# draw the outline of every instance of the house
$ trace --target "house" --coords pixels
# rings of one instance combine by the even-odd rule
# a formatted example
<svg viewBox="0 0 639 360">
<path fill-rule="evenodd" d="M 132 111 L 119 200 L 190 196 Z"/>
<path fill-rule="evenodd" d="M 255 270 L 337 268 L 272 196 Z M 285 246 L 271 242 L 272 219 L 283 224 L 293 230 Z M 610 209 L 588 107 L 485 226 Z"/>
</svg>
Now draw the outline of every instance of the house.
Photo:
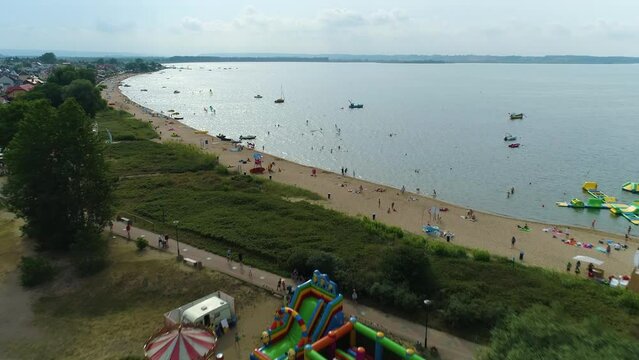
<svg viewBox="0 0 639 360">
<path fill-rule="evenodd" d="M 29 84 L 34 86 L 45 83 L 37 76 L 33 75 L 30 76 L 28 76 L 25 80 L 24 78 L 23 84 Z"/>
<path fill-rule="evenodd" d="M 6 75 L 2 75 L 1 77 L 0 75 L 0 91 L 2 91 L 9 88 L 10 87 L 14 86 L 15 84 L 14 80 L 10 77 Z"/>
<path fill-rule="evenodd" d="M 13 86 L 8 88 L 6 91 L 6 95 L 8 99 L 12 100 L 19 96 L 20 96 L 25 93 L 32 90 L 35 86 L 28 84 L 23 84 L 21 85 Z"/>
</svg>

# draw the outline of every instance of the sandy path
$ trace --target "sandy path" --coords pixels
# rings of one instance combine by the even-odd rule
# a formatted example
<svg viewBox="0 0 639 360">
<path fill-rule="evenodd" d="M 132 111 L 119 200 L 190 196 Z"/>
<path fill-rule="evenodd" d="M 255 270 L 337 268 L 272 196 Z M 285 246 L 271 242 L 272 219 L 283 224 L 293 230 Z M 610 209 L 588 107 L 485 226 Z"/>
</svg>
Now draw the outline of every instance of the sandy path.
<svg viewBox="0 0 639 360">
<path fill-rule="evenodd" d="M 408 192 L 402 194 L 396 189 L 325 171 L 319 171 L 316 177 L 310 176 L 312 168 L 265 154 L 264 163 L 276 162 L 275 169 L 282 169 L 271 174 L 273 180 L 307 189 L 327 197 L 331 193 L 331 198 L 322 202 L 324 206 L 352 215 L 376 216 L 377 220 L 416 233 L 422 233 L 422 225 L 429 222 L 429 214 L 425 210 L 434 206 L 448 208 L 448 212 L 441 212 L 442 217 L 438 224 L 442 229 L 451 231 L 455 234 L 454 243 L 472 248 L 484 249 L 494 254 L 519 258 L 520 251 L 524 252 L 524 263 L 564 271 L 567 262 L 575 255 L 585 255 L 605 261 L 603 268 L 607 274 L 629 274 L 632 269 L 632 260 L 637 244 L 633 239 L 628 244 L 630 249 L 623 251 L 614 251 L 608 256 L 595 250 L 566 245 L 542 230 L 552 225 L 528 221 L 531 232 L 518 231 L 517 225 L 523 225 L 525 221 L 475 211 L 478 221 L 474 222 L 462 219 L 467 209 Z M 254 151 L 246 149 L 240 152 L 226 151 L 232 146 L 227 142 L 222 142 L 212 136 L 196 134 L 194 129 L 173 120 L 152 116 L 143 108 L 122 95 L 116 85 L 130 74 L 106 80 L 103 95 L 114 108 L 134 113 L 137 118 L 152 122 L 161 134 L 163 141 L 178 141 L 195 145 L 219 155 L 222 164 L 248 172 L 252 164 L 240 164 L 238 160 L 250 158 Z M 570 227 L 570 235 L 577 241 L 599 245 L 598 241 L 604 238 L 624 243 L 623 236 L 581 228 Z M 514 235 L 517 240 L 515 246 L 511 249 L 511 239 Z M 386 212 L 393 202 L 397 211 Z M 360 195 L 355 192 L 361 184 L 364 190 Z M 180 137 L 170 137 L 170 133 L 176 133 Z M 377 188 L 385 189 L 385 192 L 375 192 Z M 208 145 L 203 146 L 204 140 L 208 140 Z"/>
</svg>

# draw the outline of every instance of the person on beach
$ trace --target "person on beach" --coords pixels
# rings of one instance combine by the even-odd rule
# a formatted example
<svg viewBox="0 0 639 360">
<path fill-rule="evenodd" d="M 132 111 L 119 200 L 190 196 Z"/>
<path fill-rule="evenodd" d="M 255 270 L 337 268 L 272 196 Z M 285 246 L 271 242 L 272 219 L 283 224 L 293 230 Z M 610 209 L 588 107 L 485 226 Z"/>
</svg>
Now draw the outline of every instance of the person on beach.
<svg viewBox="0 0 639 360">
<path fill-rule="evenodd" d="M 279 291 L 280 291 L 282 283 L 282 279 L 280 278 L 279 278 L 277 283 L 277 287 L 276 290 Z"/>
<path fill-rule="evenodd" d="M 577 261 L 575 267 L 575 274 L 580 274 L 581 261 Z"/>
<path fill-rule="evenodd" d="M 127 236 L 128 240 L 131 240 L 131 236 L 130 232 L 131 230 L 131 226 L 130 222 L 127 222 L 126 228 Z"/>
<path fill-rule="evenodd" d="M 401 191 L 402 196 L 405 192 L 405 186 L 402 186 Z"/>
<path fill-rule="evenodd" d="M 357 304 L 358 295 L 357 294 L 356 289 L 353 289 L 352 295 L 352 299 L 355 304 Z"/>
<path fill-rule="evenodd" d="M 629 224 L 627 231 L 627 235 L 629 235 L 631 231 L 631 227 Z"/>
<path fill-rule="evenodd" d="M 252 273 L 252 268 L 249 264 L 248 266 L 248 274 L 249 278 L 252 278 L 253 274 Z"/>
<path fill-rule="evenodd" d="M 596 219 L 593 219 L 591 224 L 591 228 L 594 229 L 595 229 L 596 221 Z"/>
<path fill-rule="evenodd" d="M 609 256 L 611 252 L 611 246 L 609 243 L 606 248 L 606 255 Z"/>
<path fill-rule="evenodd" d="M 525 254 L 523 250 L 521 250 L 519 255 L 519 259 L 522 263 L 524 260 L 524 256 Z"/>
<path fill-rule="evenodd" d="M 433 190 L 433 198 L 436 198 L 437 196 L 436 190 L 434 188 Z"/>
<path fill-rule="evenodd" d="M 568 272 L 572 271 L 571 270 L 572 265 L 570 261 L 569 260 L 566 266 L 566 271 Z"/>
<path fill-rule="evenodd" d="M 510 193 L 511 192 L 507 191 L 507 198 L 510 198 Z"/>
<path fill-rule="evenodd" d="M 392 210 L 395 211 L 396 211 L 395 207 L 394 206 L 394 202 L 392 202 L 391 207 Z"/>
<path fill-rule="evenodd" d="M 516 239 L 514 235 L 511 240 L 511 249 L 514 248 L 515 242 L 516 244 Z"/>
<path fill-rule="evenodd" d="M 231 262 L 231 258 L 232 254 L 231 249 L 227 249 L 227 262 L 229 263 Z"/>
<path fill-rule="evenodd" d="M 515 192 L 514 187 L 511 187 L 510 191 L 511 195 L 514 195 L 514 190 Z"/>
<path fill-rule="evenodd" d="M 381 208 L 381 198 L 378 198 L 378 208 Z"/>
</svg>

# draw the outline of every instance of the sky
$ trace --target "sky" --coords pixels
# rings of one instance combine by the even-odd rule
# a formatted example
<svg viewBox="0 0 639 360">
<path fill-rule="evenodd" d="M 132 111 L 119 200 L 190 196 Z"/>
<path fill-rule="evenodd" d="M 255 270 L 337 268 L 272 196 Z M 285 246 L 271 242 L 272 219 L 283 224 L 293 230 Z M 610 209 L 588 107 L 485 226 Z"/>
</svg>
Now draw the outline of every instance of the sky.
<svg viewBox="0 0 639 360">
<path fill-rule="evenodd" d="M 0 24 L 0 49 L 22 49 L 119 52 L 161 56 L 231 53 L 364 54 L 405 54 L 556 55 L 639 56 L 639 0 L 355 0 L 351 1 L 321 0 L 239 0 L 229 1 L 207 0 L 23 0 L 2 2 Z"/>
</svg>

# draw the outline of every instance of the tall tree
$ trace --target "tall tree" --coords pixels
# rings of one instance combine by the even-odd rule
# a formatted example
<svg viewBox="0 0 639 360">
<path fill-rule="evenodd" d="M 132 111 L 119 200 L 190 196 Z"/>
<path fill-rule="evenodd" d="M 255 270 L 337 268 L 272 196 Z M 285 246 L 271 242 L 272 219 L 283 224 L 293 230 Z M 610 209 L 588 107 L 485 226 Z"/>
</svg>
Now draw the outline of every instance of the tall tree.
<svg viewBox="0 0 639 360">
<path fill-rule="evenodd" d="M 35 239 L 43 249 L 65 250 L 75 247 L 84 249 L 93 247 L 85 245 L 89 241 L 95 241 L 111 215 L 111 195 L 112 185 L 108 178 L 103 144 L 93 131 L 93 122 L 74 99 L 68 99 L 57 110 L 45 102 L 30 102 L 24 118 L 19 125 L 18 131 L 9 145 L 6 156 L 9 175 L 5 190 L 10 206 L 18 215 L 26 220 L 25 231 L 27 235 Z"/>
<path fill-rule="evenodd" d="M 55 54 L 51 52 L 46 52 L 48 53 L 45 53 L 39 57 L 40 61 L 46 64 L 55 64 L 57 61 L 56 55 Z"/>
<path fill-rule="evenodd" d="M 19 123 L 23 119 L 26 112 L 29 107 L 29 103 L 22 101 L 15 101 L 9 104 L 0 106 L 0 148 L 3 148 L 7 146 L 15 134 L 18 130 Z"/>
<path fill-rule="evenodd" d="M 73 81 L 68 85 L 63 87 L 63 94 L 64 100 L 72 97 L 81 105 L 84 110 L 90 117 L 94 117 L 97 111 L 105 108 L 107 103 L 101 98 L 99 90 L 90 81 L 83 79 L 78 79 Z"/>
</svg>

